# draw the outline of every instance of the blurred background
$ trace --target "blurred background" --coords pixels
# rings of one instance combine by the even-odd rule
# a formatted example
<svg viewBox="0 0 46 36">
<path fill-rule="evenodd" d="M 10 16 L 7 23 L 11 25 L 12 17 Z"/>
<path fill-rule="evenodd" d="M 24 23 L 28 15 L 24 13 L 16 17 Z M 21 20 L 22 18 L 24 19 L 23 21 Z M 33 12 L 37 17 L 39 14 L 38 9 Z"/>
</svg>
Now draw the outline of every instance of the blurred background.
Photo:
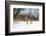
<svg viewBox="0 0 46 36">
<path fill-rule="evenodd" d="M 39 19 L 39 9 L 37 8 L 16 8 L 12 9 L 15 11 L 13 11 L 14 13 L 13 17 L 14 15 L 14 21 L 15 19 L 18 20 L 22 20 L 22 22 L 27 15 L 27 19 L 28 17 L 31 21 L 31 17 L 33 21 L 38 21 Z"/>
</svg>

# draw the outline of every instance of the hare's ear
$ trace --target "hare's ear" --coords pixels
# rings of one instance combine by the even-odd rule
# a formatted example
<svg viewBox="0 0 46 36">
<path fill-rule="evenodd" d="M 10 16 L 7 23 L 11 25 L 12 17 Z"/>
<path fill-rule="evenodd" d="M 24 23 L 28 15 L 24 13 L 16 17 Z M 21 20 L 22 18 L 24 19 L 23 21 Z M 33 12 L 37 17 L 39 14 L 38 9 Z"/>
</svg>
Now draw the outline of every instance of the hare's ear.
<svg viewBox="0 0 46 36">
<path fill-rule="evenodd" d="M 29 16 L 28 17 L 29 19 Z"/>
</svg>

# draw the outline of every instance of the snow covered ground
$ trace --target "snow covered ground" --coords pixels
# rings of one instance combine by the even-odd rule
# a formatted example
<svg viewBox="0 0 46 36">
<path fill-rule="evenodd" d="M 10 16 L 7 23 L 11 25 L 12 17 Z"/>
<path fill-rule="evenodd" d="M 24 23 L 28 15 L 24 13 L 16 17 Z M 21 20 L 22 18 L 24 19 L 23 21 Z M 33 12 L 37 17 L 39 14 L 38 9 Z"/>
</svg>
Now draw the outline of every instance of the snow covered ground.
<svg viewBox="0 0 46 36">
<path fill-rule="evenodd" d="M 23 31 L 21 32 L 26 31 L 35 31 L 42 30 L 42 25 L 41 27 L 42 23 L 41 25 L 39 21 L 32 21 L 32 24 L 29 23 L 28 25 L 25 21 L 14 21 L 14 25 L 13 23 L 10 30 L 12 32 L 18 32 Z"/>
</svg>

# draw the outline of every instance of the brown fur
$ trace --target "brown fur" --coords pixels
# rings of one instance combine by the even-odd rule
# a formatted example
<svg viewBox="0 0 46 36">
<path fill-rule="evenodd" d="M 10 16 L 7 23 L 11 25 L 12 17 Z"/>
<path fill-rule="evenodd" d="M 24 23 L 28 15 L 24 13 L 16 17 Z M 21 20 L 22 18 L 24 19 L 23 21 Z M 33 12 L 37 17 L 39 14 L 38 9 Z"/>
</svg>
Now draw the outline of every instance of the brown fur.
<svg viewBox="0 0 46 36">
<path fill-rule="evenodd" d="M 31 25 L 32 21 L 32 17 L 31 16 L 27 16 L 23 19 L 27 22 L 27 25 L 29 20 Z"/>
</svg>

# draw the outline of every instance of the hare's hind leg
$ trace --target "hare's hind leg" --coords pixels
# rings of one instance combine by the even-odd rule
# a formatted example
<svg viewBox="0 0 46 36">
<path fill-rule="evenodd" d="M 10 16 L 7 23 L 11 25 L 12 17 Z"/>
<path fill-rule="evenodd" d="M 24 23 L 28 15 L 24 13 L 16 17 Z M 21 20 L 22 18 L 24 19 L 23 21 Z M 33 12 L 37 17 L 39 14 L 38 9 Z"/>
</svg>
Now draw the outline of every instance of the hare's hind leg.
<svg viewBox="0 0 46 36">
<path fill-rule="evenodd" d="M 32 20 L 31 23 L 29 24 L 32 24 Z"/>
<path fill-rule="evenodd" d="M 31 19 L 30 24 L 32 24 L 32 20 Z"/>
</svg>

